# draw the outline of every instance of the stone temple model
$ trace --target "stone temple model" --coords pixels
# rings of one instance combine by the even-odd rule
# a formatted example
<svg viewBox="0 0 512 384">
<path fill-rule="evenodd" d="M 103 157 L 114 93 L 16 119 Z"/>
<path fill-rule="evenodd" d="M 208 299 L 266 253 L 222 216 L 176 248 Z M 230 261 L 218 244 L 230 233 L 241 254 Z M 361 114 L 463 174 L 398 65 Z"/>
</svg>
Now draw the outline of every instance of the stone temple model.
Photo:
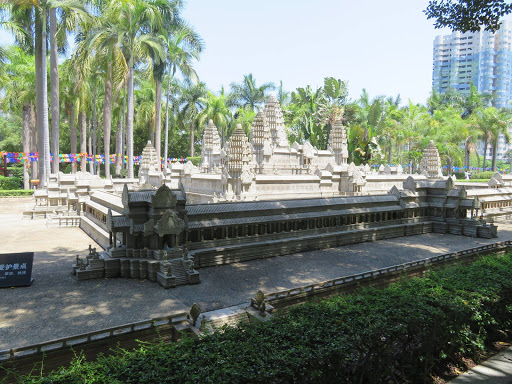
<svg viewBox="0 0 512 384">
<path fill-rule="evenodd" d="M 202 162 L 198 168 L 190 162 L 184 165 L 176 163 L 162 171 L 153 146 L 149 142 L 143 152 L 137 179 L 104 179 L 85 173 L 52 175 L 48 189 L 39 191 L 36 196 L 36 208 L 23 213 L 30 218 L 45 217 L 55 225 L 78 225 L 105 250 L 90 249 L 88 255 L 78 258 L 72 270 L 79 280 L 109 277 L 148 279 L 168 288 L 199 282 L 199 271 L 203 268 L 328 247 L 433 232 L 486 238 L 497 237 L 497 227 L 491 224 L 496 217 L 512 217 L 512 178 L 496 174 L 487 185 L 456 182 L 454 178 L 442 176 L 439 153 L 433 142 L 426 148 L 421 164 L 421 174 L 405 175 L 401 167 L 382 166 L 377 170 L 348 163 L 347 134 L 339 119 L 330 130 L 327 150 L 319 150 L 309 143 L 289 145 L 280 107 L 275 98 L 269 97 L 265 107 L 255 118 L 250 139 L 239 126 L 223 147 L 216 126 L 210 120 L 203 137 Z"/>
<path fill-rule="evenodd" d="M 199 274 L 194 269 L 193 257 L 188 255 L 187 242 L 185 198 L 182 191 L 172 191 L 165 185 L 158 189 L 144 189 L 137 191 L 131 191 L 125 186 L 122 197 L 123 215 L 113 215 L 110 208 L 105 220 L 105 225 L 109 232 L 110 247 L 100 254 L 90 252 L 85 262 L 78 258 L 74 271 L 79 280 L 106 277 L 126 277 L 144 279 L 157 282 L 166 289 L 180 285 L 199 283 Z"/>
<path fill-rule="evenodd" d="M 401 166 L 393 167 L 383 165 L 381 169 L 372 171 L 369 166 L 357 166 L 352 163 L 348 165 L 348 146 L 346 130 L 340 119 L 336 120 L 329 134 L 327 150 L 320 150 L 308 143 L 289 145 L 281 107 L 273 95 L 266 100 L 265 108 L 259 111 L 252 125 L 249 139 L 241 128 L 237 128 L 227 143 L 223 146 L 217 129 L 211 119 L 205 129 L 202 140 L 201 164 L 197 167 L 190 163 L 184 164 L 174 164 L 165 171 L 166 184 L 174 189 L 182 185 L 187 194 L 188 201 L 196 203 L 231 201 L 248 201 L 265 200 L 346 196 L 385 193 L 393 186 L 401 186 L 408 176 L 404 174 Z M 414 175 L 415 179 L 421 180 L 426 179 L 425 175 Z"/>
</svg>

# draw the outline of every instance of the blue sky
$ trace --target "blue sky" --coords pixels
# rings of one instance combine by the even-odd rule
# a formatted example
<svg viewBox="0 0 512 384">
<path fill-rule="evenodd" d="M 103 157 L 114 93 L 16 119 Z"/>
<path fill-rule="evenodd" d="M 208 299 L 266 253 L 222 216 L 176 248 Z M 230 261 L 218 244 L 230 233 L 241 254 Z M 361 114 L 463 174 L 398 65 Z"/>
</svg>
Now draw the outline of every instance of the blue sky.
<svg viewBox="0 0 512 384">
<path fill-rule="evenodd" d="M 211 89 L 219 89 L 223 85 L 227 87 L 232 81 L 240 82 L 244 74 L 252 73 L 258 83 L 283 81 L 285 89 L 290 90 L 310 84 L 314 87 L 322 85 L 324 77 L 331 76 L 349 81 L 350 98 L 358 98 L 363 88 L 367 89 L 371 97 L 382 94 L 395 96 L 400 93 L 404 103 L 409 99 L 416 103 L 424 103 L 430 94 L 431 88 L 433 39 L 436 35 L 451 32 L 447 30 L 435 30 L 432 21 L 427 20 L 422 11 L 427 6 L 428 0 L 261 0 L 254 2 L 235 0 L 189 0 L 186 4 L 184 15 L 202 36 L 206 44 L 206 50 L 197 66 L 198 73 Z"/>
<path fill-rule="evenodd" d="M 308 85 L 315 87 L 322 85 L 324 77 L 331 76 L 349 81 L 350 98 L 357 99 L 364 87 L 372 97 L 379 95 L 395 96 L 400 93 L 405 104 L 409 98 L 416 103 L 425 103 L 431 89 L 433 39 L 438 34 L 451 32 L 447 30 L 434 30 L 432 21 L 427 21 L 422 11 L 429 1 L 424 0 L 262 0 L 251 2 L 241 0 L 188 0 L 183 15 L 202 36 L 207 47 L 196 67 L 199 76 L 213 91 L 218 91 L 223 84 L 227 89 L 232 81 L 240 82 L 244 74 L 252 73 L 258 83 L 283 81 L 285 89 L 289 91 Z M 4 32 L 0 32 L 0 44 L 10 40 Z"/>
</svg>

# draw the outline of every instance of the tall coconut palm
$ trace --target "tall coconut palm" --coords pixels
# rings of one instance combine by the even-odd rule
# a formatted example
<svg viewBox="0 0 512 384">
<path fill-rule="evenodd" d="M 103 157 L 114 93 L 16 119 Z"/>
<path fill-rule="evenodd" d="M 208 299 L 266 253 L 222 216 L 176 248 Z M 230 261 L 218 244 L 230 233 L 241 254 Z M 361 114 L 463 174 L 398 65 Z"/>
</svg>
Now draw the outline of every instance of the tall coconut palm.
<svg viewBox="0 0 512 384">
<path fill-rule="evenodd" d="M 197 117 L 199 113 L 204 107 L 204 98 L 207 93 L 207 89 L 205 83 L 202 82 L 196 85 L 187 81 L 187 85 L 183 90 L 182 96 L 180 100 L 181 109 L 180 114 L 184 122 L 187 122 L 190 132 L 190 156 L 194 157 L 194 150 L 195 136 L 194 131 L 197 121 Z"/>
<path fill-rule="evenodd" d="M 11 0 L 13 14 L 20 14 L 26 11 L 33 12 L 35 17 L 30 19 L 30 29 L 35 31 L 36 73 L 36 85 L 37 113 L 38 131 L 42 131 L 39 135 L 43 140 L 43 151 L 39 150 L 39 155 L 43 154 L 40 166 L 41 185 L 46 185 L 50 172 L 50 153 L 47 92 L 47 66 L 46 61 L 47 31 L 48 15 L 53 9 L 60 8 L 67 12 L 77 11 L 83 14 L 87 14 L 84 4 L 75 0 Z M 52 89 L 52 92 L 58 92 L 58 89 Z M 56 33 L 56 28 L 49 31 Z M 32 26 L 32 19 L 34 23 Z"/>
<path fill-rule="evenodd" d="M 70 147 L 71 153 L 75 154 L 78 153 L 77 148 L 76 108 L 77 101 L 76 99 L 75 88 L 77 80 L 76 72 L 72 66 L 72 60 L 66 60 L 61 66 L 61 73 L 62 81 L 60 84 L 60 94 L 64 108 L 65 113 L 69 122 Z M 72 162 L 72 173 L 76 173 L 77 169 L 77 162 Z"/>
<path fill-rule="evenodd" d="M 6 82 L 3 88 L 4 96 L 2 100 L 6 106 L 6 110 L 22 110 L 22 133 L 23 153 L 31 152 L 33 123 L 32 117 L 33 103 L 35 96 L 33 85 L 35 81 L 35 61 L 34 57 L 25 53 L 21 48 L 12 46 L 6 50 L 6 64 L 5 72 L 10 80 Z M 24 161 L 24 175 L 23 177 L 24 189 L 29 189 L 29 163 Z"/>
<path fill-rule="evenodd" d="M 165 123 L 164 158 L 165 163 L 167 165 L 169 136 L 169 104 L 171 96 L 171 84 L 175 89 L 180 88 L 174 77 L 177 70 L 179 70 L 183 77 L 195 84 L 199 83 L 198 77 L 191 62 L 198 59 L 200 53 L 203 49 L 203 44 L 198 34 L 189 26 L 183 25 L 178 29 L 172 30 L 170 35 L 165 39 L 166 43 L 168 58 L 167 85 Z"/>
<path fill-rule="evenodd" d="M 500 135 L 504 138 L 507 143 L 510 139 L 507 128 L 512 124 L 510 113 L 507 109 L 498 109 L 494 107 L 484 108 L 480 108 L 475 112 L 476 116 L 472 124 L 472 127 L 480 131 L 484 142 L 484 152 L 483 167 L 485 170 L 488 145 L 491 144 L 492 148 L 492 169 L 496 171 L 497 148 Z"/>
<path fill-rule="evenodd" d="M 269 93 L 271 91 L 275 89 L 275 85 L 272 83 L 266 83 L 259 86 L 256 85 L 256 81 L 251 73 L 248 75 L 244 75 L 243 81 L 240 83 L 231 83 L 230 87 L 231 89 L 231 98 L 233 106 L 242 107 L 249 107 L 254 110 L 257 107 L 261 107 Z"/>
<path fill-rule="evenodd" d="M 158 62 L 165 59 L 165 49 L 163 39 L 153 32 L 163 27 L 164 19 L 162 15 L 166 12 L 173 12 L 174 4 L 164 1 L 153 1 L 132 0 L 128 1 L 113 1 L 105 11 L 110 21 L 108 28 L 111 39 L 115 39 L 121 50 L 128 65 L 127 88 L 127 138 L 128 178 L 134 178 L 133 159 L 133 135 L 134 113 L 134 72 L 136 64 L 141 60 Z"/>
<path fill-rule="evenodd" d="M 110 159 L 110 153 L 111 128 L 112 120 L 112 95 L 113 87 L 121 88 L 124 85 L 127 73 L 127 64 L 124 56 L 121 50 L 116 28 L 111 22 L 109 10 L 106 4 L 105 10 L 100 17 L 96 18 L 93 23 L 87 25 L 87 37 L 78 43 L 77 50 L 77 54 L 82 62 L 89 64 L 89 71 L 93 64 L 90 57 L 94 54 L 96 63 L 102 68 L 104 84 L 103 123 L 104 151 L 105 159 Z M 110 167 L 106 160 L 105 174 L 107 178 L 110 177 Z"/>
<path fill-rule="evenodd" d="M 202 98 L 201 103 L 206 107 L 198 113 L 197 117 L 198 125 L 203 127 L 209 120 L 213 121 L 217 128 L 220 128 L 222 133 L 222 146 L 224 146 L 226 131 L 229 125 L 232 115 L 230 110 L 227 105 L 228 103 L 228 97 L 225 93 L 223 87 L 220 94 L 221 95 L 215 96 L 212 92 L 208 92 L 207 96 Z"/>
</svg>

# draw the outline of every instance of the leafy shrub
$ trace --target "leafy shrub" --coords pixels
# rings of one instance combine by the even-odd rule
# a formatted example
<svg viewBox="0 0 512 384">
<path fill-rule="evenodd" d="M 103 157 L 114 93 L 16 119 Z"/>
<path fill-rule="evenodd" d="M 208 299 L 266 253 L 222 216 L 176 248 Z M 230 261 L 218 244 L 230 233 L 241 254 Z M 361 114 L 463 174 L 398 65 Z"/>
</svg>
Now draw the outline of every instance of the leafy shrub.
<svg viewBox="0 0 512 384">
<path fill-rule="evenodd" d="M 496 173 L 493 171 L 483 171 L 485 172 L 473 173 L 471 175 L 471 179 L 490 179 Z"/>
<path fill-rule="evenodd" d="M 425 278 L 405 279 L 384 289 L 368 288 L 353 294 L 334 297 L 320 302 L 309 303 L 291 308 L 286 315 L 263 322 L 229 327 L 197 339 L 188 339 L 172 344 L 142 344 L 139 349 L 131 351 L 119 350 L 115 355 L 99 357 L 95 362 L 76 361 L 68 368 L 63 368 L 43 378 L 27 377 L 25 382 L 46 383 L 176 383 L 338 383 L 425 382 L 457 354 L 472 355 L 499 334 L 510 331 L 512 316 L 512 257 L 508 255 L 502 258 L 488 257 L 469 266 L 459 266 L 431 272 Z"/>
<path fill-rule="evenodd" d="M 22 186 L 22 181 L 20 178 L 14 177 L 8 177 L 0 176 L 0 190 L 13 190 L 20 189 Z"/>
<path fill-rule="evenodd" d="M 23 179 L 23 166 L 15 166 L 11 167 L 7 167 L 8 174 L 12 174 L 13 176 L 18 178 Z"/>
<path fill-rule="evenodd" d="M 187 157 L 187 161 L 191 161 L 195 166 L 199 166 L 201 162 L 201 156 L 196 156 L 192 157 Z"/>
<path fill-rule="evenodd" d="M 0 197 L 8 197 L 25 196 L 29 196 L 33 195 L 34 191 L 32 190 L 0 190 Z"/>
</svg>

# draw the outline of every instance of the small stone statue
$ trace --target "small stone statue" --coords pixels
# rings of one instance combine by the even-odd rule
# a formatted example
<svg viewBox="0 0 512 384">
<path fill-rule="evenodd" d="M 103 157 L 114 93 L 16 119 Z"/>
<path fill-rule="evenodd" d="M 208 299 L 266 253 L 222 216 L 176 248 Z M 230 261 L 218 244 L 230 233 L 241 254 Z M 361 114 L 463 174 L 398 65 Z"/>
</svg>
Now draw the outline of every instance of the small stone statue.
<svg viewBox="0 0 512 384">
<path fill-rule="evenodd" d="M 267 316 L 266 315 L 266 306 L 265 302 L 262 302 L 259 307 L 259 315 L 263 317 Z"/>
<path fill-rule="evenodd" d="M 189 260 L 188 253 L 188 247 L 184 246 L 183 249 L 183 260 Z"/>
<path fill-rule="evenodd" d="M 194 262 L 192 260 L 188 259 L 182 261 L 184 269 L 188 272 L 191 273 L 194 271 Z"/>
<path fill-rule="evenodd" d="M 92 252 L 89 254 L 93 256 L 93 259 L 99 259 L 99 255 L 97 251 L 96 252 L 96 247 L 94 247 L 93 249 L 92 247 Z"/>
<path fill-rule="evenodd" d="M 79 255 L 76 255 L 76 265 L 79 266 L 80 264 L 80 260 Z"/>
<path fill-rule="evenodd" d="M 167 264 L 167 276 L 172 276 L 172 269 L 170 264 Z"/>
<path fill-rule="evenodd" d="M 90 243 L 88 247 L 89 253 L 89 255 L 92 255 L 92 247 Z"/>
<path fill-rule="evenodd" d="M 82 270 L 86 270 L 86 264 L 81 260 L 80 259 L 79 270 L 84 271 Z"/>
<path fill-rule="evenodd" d="M 200 326 L 201 329 L 205 329 L 206 327 L 206 322 L 207 324 L 206 317 L 203 315 L 202 314 Z"/>
<path fill-rule="evenodd" d="M 191 308 L 190 312 L 189 312 L 191 319 L 192 317 L 192 322 L 193 326 L 196 326 L 197 320 L 198 319 L 201 312 L 201 310 L 199 306 L 195 303 L 194 303 Z"/>
</svg>

